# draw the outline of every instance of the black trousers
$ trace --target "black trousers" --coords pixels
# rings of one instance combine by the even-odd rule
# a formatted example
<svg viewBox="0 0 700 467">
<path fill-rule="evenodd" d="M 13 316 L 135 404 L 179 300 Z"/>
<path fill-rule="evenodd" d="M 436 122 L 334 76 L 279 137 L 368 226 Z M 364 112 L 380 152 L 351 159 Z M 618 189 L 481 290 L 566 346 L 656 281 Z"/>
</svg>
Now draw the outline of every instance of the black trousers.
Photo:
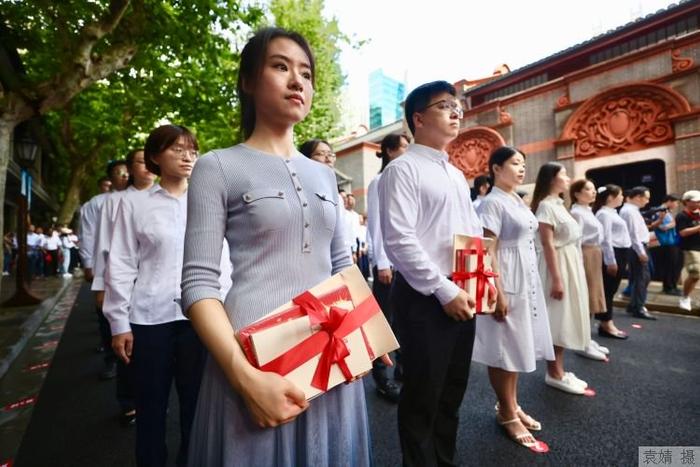
<svg viewBox="0 0 700 467">
<path fill-rule="evenodd" d="M 658 259 L 656 265 L 661 277 L 664 291 L 670 291 L 678 288 L 678 284 L 683 265 L 683 259 L 682 252 L 678 246 L 672 245 L 664 245 L 658 247 L 659 253 L 657 257 Z"/>
<path fill-rule="evenodd" d="M 629 257 L 629 248 L 614 248 L 615 257 L 618 268 L 617 273 L 614 277 L 609 275 L 607 271 L 606 267 L 603 263 L 603 280 L 606 305 L 606 312 L 604 313 L 594 315 L 595 319 L 601 321 L 609 321 L 613 319 L 613 303 L 614 297 L 620 285 L 622 277 L 627 269 Z"/>
<path fill-rule="evenodd" d="M 135 409 L 135 381 L 133 365 L 126 365 L 121 359 L 117 359 L 116 395 L 120 407 L 123 414 L 130 412 Z"/>
<path fill-rule="evenodd" d="M 186 466 L 189 439 L 206 356 L 205 349 L 192 327 L 190 321 L 179 321 L 154 325 L 131 325 L 134 336 L 133 362 L 136 380 L 136 455 L 137 465 L 144 467 L 165 466 L 167 458 L 166 435 L 166 420 L 170 389 L 174 379 L 178 396 L 180 413 L 179 414 L 181 439 L 176 462 L 178 466 Z"/>
<path fill-rule="evenodd" d="M 630 281 L 632 285 L 630 292 L 630 301 L 627 307 L 627 311 L 633 314 L 640 313 L 646 302 L 648 285 L 651 279 L 650 267 L 649 263 L 642 264 L 636 252 L 631 247 L 629 250 L 629 261 Z M 648 258 L 648 251 L 645 244 L 645 251 Z"/>
<path fill-rule="evenodd" d="M 458 322 L 446 315 L 438 300 L 433 296 L 425 296 L 416 291 L 397 272 L 390 295 L 395 308 L 394 318 L 402 351 L 403 373 L 403 384 L 398 410 L 398 426 L 404 466 L 447 466 L 454 465 L 456 438 L 459 421 L 459 408 L 467 387 L 475 330 L 475 320 Z"/>
<path fill-rule="evenodd" d="M 100 343 L 104 350 L 104 357 L 105 365 L 109 365 L 116 361 L 117 358 L 112 348 L 111 342 L 112 338 L 110 325 L 109 322 L 104 315 L 102 308 L 96 305 L 96 313 L 100 337 Z"/>
<path fill-rule="evenodd" d="M 376 265 L 373 269 L 373 281 L 372 292 L 386 318 L 390 325 L 394 328 L 392 306 L 390 300 L 390 295 L 391 285 L 381 283 L 378 278 Z M 387 373 L 387 366 L 383 363 L 381 359 L 376 359 L 373 363 L 372 375 L 376 383 L 382 385 L 388 381 L 389 377 Z M 401 372 L 400 363 L 400 349 L 394 352 L 394 373 L 397 379 Z"/>
</svg>

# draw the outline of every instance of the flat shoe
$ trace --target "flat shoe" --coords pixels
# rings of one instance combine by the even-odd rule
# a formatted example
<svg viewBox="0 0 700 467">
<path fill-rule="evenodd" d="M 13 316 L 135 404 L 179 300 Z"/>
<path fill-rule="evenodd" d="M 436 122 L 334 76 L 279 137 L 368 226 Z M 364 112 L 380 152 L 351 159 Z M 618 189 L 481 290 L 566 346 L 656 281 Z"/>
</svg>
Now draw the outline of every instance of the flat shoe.
<svg viewBox="0 0 700 467">
<path fill-rule="evenodd" d="M 496 420 L 499 425 L 504 428 L 504 430 L 510 439 L 522 446 L 532 450 L 536 452 L 547 452 L 542 450 L 541 445 L 545 444 L 535 439 L 533 435 L 528 431 L 522 433 L 516 434 L 510 434 L 505 428 L 506 425 L 521 422 L 519 418 L 514 418 L 514 419 L 505 421 L 501 419 L 499 415 L 497 415 Z M 531 438 L 535 441 L 523 441 L 527 438 Z"/>
<path fill-rule="evenodd" d="M 545 376 L 545 383 L 549 386 L 571 394 L 580 395 L 584 395 L 585 388 L 578 384 L 571 378 L 569 374 L 565 374 L 561 380 L 550 377 L 548 373 Z"/>
<path fill-rule="evenodd" d="M 628 335 L 622 331 L 616 332 L 618 333 L 613 333 L 609 332 L 601 327 L 599 327 L 598 330 L 598 335 L 601 337 L 605 337 L 619 339 L 623 340 L 628 338 Z"/>
</svg>

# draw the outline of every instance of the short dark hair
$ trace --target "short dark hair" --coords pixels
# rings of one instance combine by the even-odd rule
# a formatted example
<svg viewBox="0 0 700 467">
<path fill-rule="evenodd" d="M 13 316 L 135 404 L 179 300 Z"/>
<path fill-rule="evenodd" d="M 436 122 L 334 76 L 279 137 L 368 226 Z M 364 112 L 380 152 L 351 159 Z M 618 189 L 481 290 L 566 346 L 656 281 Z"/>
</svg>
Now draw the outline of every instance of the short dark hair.
<svg viewBox="0 0 700 467">
<path fill-rule="evenodd" d="M 636 186 L 630 189 L 627 193 L 628 198 L 634 198 L 642 195 L 646 192 L 650 192 L 649 188 L 639 185 L 641 186 Z"/>
<path fill-rule="evenodd" d="M 322 143 L 327 145 L 332 151 L 332 146 L 326 140 L 320 139 L 310 139 L 301 144 L 298 148 L 299 152 L 301 152 L 305 157 L 310 158 L 315 150 L 317 149 L 318 145 Z"/>
<path fill-rule="evenodd" d="M 167 124 L 154 129 L 149 135 L 144 146 L 144 159 L 147 169 L 154 174 L 161 175 L 160 168 L 153 160 L 153 158 L 164 151 L 175 143 L 180 137 L 184 137 L 193 147 L 196 150 L 198 150 L 198 144 L 196 138 L 190 130 L 183 126 L 172 124 Z"/>
<path fill-rule="evenodd" d="M 382 139 L 380 151 L 376 152 L 376 156 L 382 159 L 382 165 L 380 171 L 381 174 L 390 161 L 388 152 L 389 150 L 394 151 L 399 148 L 401 143 L 401 139 L 403 139 L 408 143 L 410 142 L 408 137 L 404 134 L 389 134 Z"/>
<path fill-rule="evenodd" d="M 256 113 L 254 101 L 250 92 L 245 91 L 246 83 L 250 85 L 257 82 L 262 72 L 269 44 L 273 40 L 277 38 L 286 38 L 291 40 L 301 47 L 308 57 L 312 78 L 312 85 L 315 85 L 315 60 L 309 44 L 303 36 L 296 32 L 276 27 L 266 27 L 258 30 L 248 41 L 241 52 L 238 77 L 237 78 L 237 92 L 240 104 L 241 124 L 244 139 L 250 138 L 255 128 Z"/>
<path fill-rule="evenodd" d="M 124 159 L 121 159 L 117 160 L 112 160 L 108 162 L 106 169 L 107 178 L 111 181 L 113 170 L 117 167 L 121 165 L 124 165 L 128 170 L 128 165 L 126 160 Z"/>
<path fill-rule="evenodd" d="M 102 176 L 104 177 L 100 177 L 97 181 L 97 185 L 98 187 L 102 185 L 105 181 L 111 182 L 110 178 L 106 176 Z"/>
<path fill-rule="evenodd" d="M 405 101 L 405 116 L 411 134 L 415 136 L 415 126 L 412 118 L 414 113 L 423 111 L 429 104 L 431 99 L 438 94 L 448 93 L 456 97 L 456 90 L 453 85 L 445 81 L 435 81 L 423 84 L 411 91 Z"/>
<path fill-rule="evenodd" d="M 662 202 L 675 201 L 679 201 L 681 200 L 680 196 L 679 196 L 675 194 L 672 193 L 668 194 L 664 197 Z"/>
</svg>

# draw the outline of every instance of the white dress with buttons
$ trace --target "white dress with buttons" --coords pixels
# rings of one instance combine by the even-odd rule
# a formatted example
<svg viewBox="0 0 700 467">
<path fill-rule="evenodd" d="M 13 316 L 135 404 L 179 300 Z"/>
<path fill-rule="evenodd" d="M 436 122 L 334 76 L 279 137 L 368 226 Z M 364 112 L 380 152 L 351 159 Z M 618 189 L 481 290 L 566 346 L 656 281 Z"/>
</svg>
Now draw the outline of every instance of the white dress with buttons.
<svg viewBox="0 0 700 467">
<path fill-rule="evenodd" d="M 590 341 L 590 321 L 588 291 L 581 249 L 582 228 L 565 207 L 562 199 L 550 195 L 539 204 L 536 214 L 538 222 L 552 225 L 554 233 L 554 247 L 563 285 L 564 295 L 562 300 L 553 299 L 550 295 L 552 283 L 543 252 L 540 249 L 539 268 L 544 287 L 553 341 L 555 345 L 574 350 L 583 350 Z"/>
<path fill-rule="evenodd" d="M 494 367 L 513 372 L 533 372 L 536 368 L 536 360 L 554 360 L 553 347 L 544 295 L 537 268 L 537 260 L 535 248 L 535 236 L 538 226 L 538 221 L 519 196 L 507 193 L 494 186 L 490 194 L 486 196 L 477 211 L 485 228 L 498 236 L 497 256 L 501 283 L 508 301 L 508 313 L 504 322 L 499 322 L 489 315 L 479 315 L 477 318 L 473 360 Z"/>
</svg>

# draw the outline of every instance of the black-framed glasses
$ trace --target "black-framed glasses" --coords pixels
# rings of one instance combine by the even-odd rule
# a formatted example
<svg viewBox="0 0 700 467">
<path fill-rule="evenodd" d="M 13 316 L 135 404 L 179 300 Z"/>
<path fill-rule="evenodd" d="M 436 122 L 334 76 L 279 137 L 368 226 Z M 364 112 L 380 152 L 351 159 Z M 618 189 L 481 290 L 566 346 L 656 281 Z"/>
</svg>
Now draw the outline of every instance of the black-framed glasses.
<svg viewBox="0 0 700 467">
<path fill-rule="evenodd" d="M 450 114 L 455 113 L 460 119 L 464 116 L 464 111 L 458 101 L 452 100 L 444 99 L 433 103 L 420 110 L 420 112 L 424 111 L 431 107 L 436 107 L 440 110 L 449 112 Z"/>
</svg>

